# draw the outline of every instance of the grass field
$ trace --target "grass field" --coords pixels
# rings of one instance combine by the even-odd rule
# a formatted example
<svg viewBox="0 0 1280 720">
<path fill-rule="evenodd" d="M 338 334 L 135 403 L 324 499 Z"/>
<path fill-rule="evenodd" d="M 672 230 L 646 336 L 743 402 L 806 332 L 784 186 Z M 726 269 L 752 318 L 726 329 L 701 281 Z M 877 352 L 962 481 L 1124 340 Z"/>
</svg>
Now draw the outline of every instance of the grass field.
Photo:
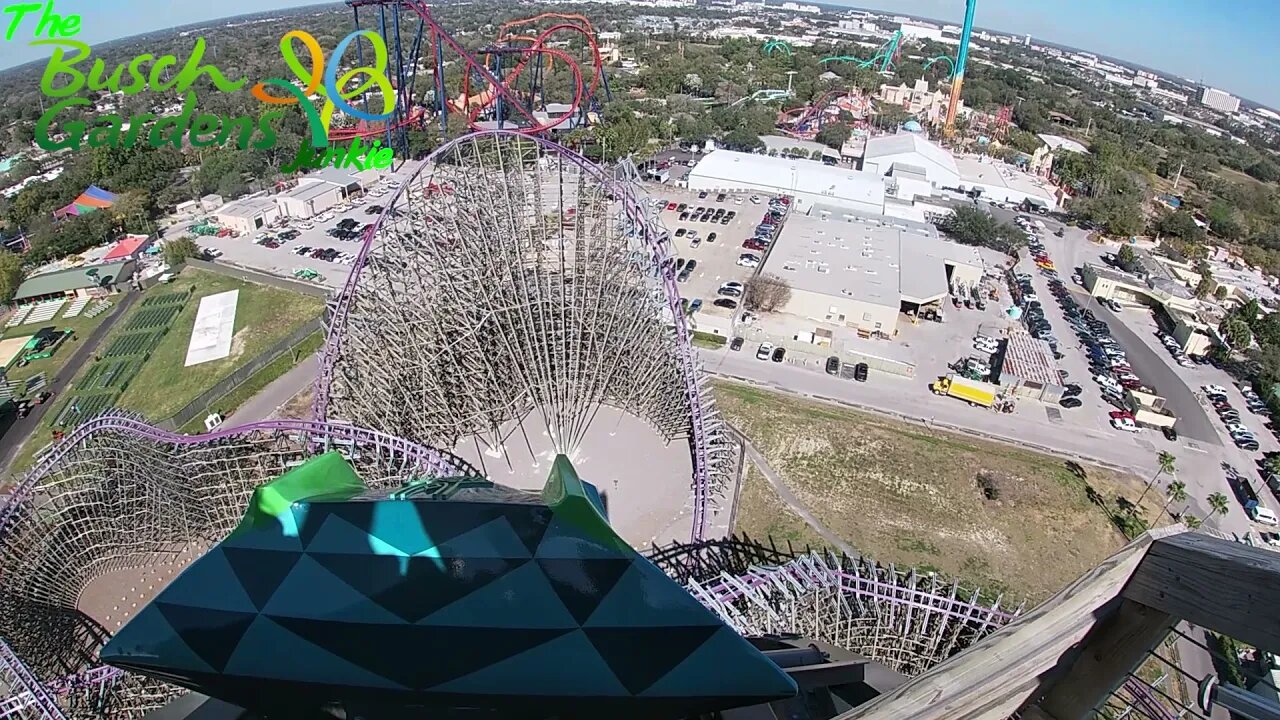
<svg viewBox="0 0 1280 720">
<path fill-rule="evenodd" d="M 824 526 L 864 554 L 884 563 L 918 566 L 993 592 L 1008 592 L 1013 598 L 1041 601 L 1101 561 L 1127 541 L 1089 491 L 1113 507 L 1118 493 L 1136 500 L 1144 481 L 1100 469 L 1075 465 L 1058 458 L 734 384 L 716 384 L 718 408 L 752 441 L 799 499 Z M 738 511 L 738 529 L 754 536 L 772 535 L 799 545 L 824 543 L 799 517 L 786 509 L 762 476 L 752 471 L 743 490 Z M 1157 516 L 1157 497 L 1144 503 L 1148 518 Z"/>
<path fill-rule="evenodd" d="M 149 358 L 119 400 L 121 407 L 141 412 L 154 421 L 166 419 L 237 368 L 303 324 L 319 316 L 323 310 L 323 300 L 208 272 L 188 268 L 173 282 L 148 291 L 156 293 L 183 292 L 194 286 L 195 291 Z M 236 289 L 240 291 L 237 305 L 231 354 L 226 358 L 190 367 L 183 367 L 201 297 Z M 130 313 L 143 311 L 138 305 Z"/>
<path fill-rule="evenodd" d="M 241 363 L 257 355 L 276 341 L 322 312 L 322 299 L 259 285 L 212 273 L 187 268 L 174 282 L 150 289 L 114 326 L 98 347 L 103 352 L 119 337 L 125 334 L 132 320 L 148 310 L 142 304 L 149 297 L 195 289 L 166 334 L 116 403 L 120 407 L 141 412 L 152 421 L 164 420 L 235 369 Z M 200 297 L 239 288 L 232 353 L 228 358 L 188 368 L 183 367 Z M 76 370 L 77 376 L 14 458 L 8 472 L 16 475 L 30 468 L 36 452 L 51 441 L 54 420 L 95 364 L 91 363 Z M 260 373 L 248 382 L 254 383 L 264 376 Z"/>
<path fill-rule="evenodd" d="M 245 382 L 215 402 L 213 406 L 227 418 L 272 382 L 285 374 L 302 360 L 315 353 L 323 344 L 324 337 L 322 333 L 317 332 L 308 336 L 293 350 L 282 355 L 258 371 Z M 179 430 L 191 434 L 205 432 L 204 417 L 198 416 Z"/>
</svg>

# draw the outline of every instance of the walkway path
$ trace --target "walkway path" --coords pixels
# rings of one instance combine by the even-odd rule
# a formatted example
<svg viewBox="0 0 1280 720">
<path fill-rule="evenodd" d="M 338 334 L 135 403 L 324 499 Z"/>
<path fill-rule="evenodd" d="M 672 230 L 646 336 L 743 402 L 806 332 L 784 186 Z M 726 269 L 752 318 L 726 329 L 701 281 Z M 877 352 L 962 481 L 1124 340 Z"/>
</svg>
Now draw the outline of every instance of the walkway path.
<svg viewBox="0 0 1280 720">
<path fill-rule="evenodd" d="M 746 457 L 766 479 L 784 503 L 799 516 L 828 543 L 850 557 L 857 557 L 861 555 L 818 521 L 807 508 L 790 490 L 777 473 L 745 436 L 739 435 L 744 445 Z"/>
<path fill-rule="evenodd" d="M 228 427 L 260 421 L 273 417 L 279 409 L 316 380 L 319 368 L 319 355 L 315 354 L 307 358 L 270 383 L 261 391 L 246 402 L 229 417 L 224 420 L 224 425 Z"/>
</svg>

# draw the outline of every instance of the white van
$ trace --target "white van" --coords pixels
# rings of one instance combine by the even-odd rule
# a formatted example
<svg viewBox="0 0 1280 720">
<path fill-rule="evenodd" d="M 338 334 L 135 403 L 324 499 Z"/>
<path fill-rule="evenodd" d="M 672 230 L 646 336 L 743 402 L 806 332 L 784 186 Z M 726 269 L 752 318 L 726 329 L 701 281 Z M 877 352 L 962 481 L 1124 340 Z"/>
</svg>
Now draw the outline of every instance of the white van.
<svg viewBox="0 0 1280 720">
<path fill-rule="evenodd" d="M 1280 520 L 1273 511 L 1266 507 L 1259 504 L 1254 506 L 1250 512 L 1251 519 L 1258 523 L 1270 526 L 1275 526 L 1280 525 Z"/>
</svg>

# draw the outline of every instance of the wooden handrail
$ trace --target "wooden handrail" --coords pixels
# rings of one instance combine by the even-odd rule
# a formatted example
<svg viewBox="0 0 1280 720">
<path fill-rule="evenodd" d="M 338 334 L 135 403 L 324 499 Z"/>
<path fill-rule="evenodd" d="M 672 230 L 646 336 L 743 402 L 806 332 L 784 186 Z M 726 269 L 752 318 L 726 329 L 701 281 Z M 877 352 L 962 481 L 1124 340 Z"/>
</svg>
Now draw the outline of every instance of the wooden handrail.
<svg viewBox="0 0 1280 720">
<path fill-rule="evenodd" d="M 1066 655 L 1083 641 L 1096 624 L 1118 608 L 1121 593 L 1154 541 L 1182 532 L 1181 526 L 1153 531 L 1142 535 L 1043 604 L 958 655 L 911 680 L 894 691 L 881 696 L 838 717 L 843 720 L 1004 720 L 1045 693 L 1044 676 L 1059 668 Z"/>
<path fill-rule="evenodd" d="M 1280 654 L 1280 553 L 1198 533 L 1184 533 L 1163 539 L 1153 544 L 1123 592 L 1125 598 L 1169 614 L 1198 626 L 1247 642 L 1261 649 Z"/>
</svg>

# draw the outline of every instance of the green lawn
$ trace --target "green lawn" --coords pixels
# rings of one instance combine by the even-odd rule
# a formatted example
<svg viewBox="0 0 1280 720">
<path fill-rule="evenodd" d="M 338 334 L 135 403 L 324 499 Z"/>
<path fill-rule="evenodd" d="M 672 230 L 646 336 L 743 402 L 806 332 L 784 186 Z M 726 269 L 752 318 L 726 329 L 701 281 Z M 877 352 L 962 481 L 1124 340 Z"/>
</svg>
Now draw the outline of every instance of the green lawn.
<svg viewBox="0 0 1280 720">
<path fill-rule="evenodd" d="M 317 332 L 310 335 L 291 351 L 282 355 L 261 369 L 241 385 L 214 403 L 218 411 L 228 417 L 272 382 L 282 376 L 304 359 L 318 351 L 323 344 L 324 338 L 323 333 Z M 197 416 L 179 430 L 191 434 L 204 432 L 204 416 Z"/>
<path fill-rule="evenodd" d="M 8 380 L 21 381 L 44 372 L 50 382 L 60 372 L 76 350 L 79 342 L 83 340 L 114 311 L 112 307 L 93 318 L 88 318 L 82 313 L 78 317 L 67 319 L 60 317 L 67 307 L 65 304 L 57 316 L 51 321 L 3 329 L 0 338 L 5 339 L 32 335 L 38 330 L 44 327 L 53 327 L 57 329 L 71 329 L 78 338 L 77 344 L 67 340 L 52 357 L 34 361 L 23 367 L 19 367 L 16 361 L 5 373 Z M 110 298 L 113 305 L 119 302 L 119 296 Z M 92 301 L 86 308 L 94 306 Z"/>
<path fill-rule="evenodd" d="M 174 282 L 149 289 L 131 308 L 128 315 L 118 321 L 99 346 L 100 351 L 105 351 L 117 337 L 123 335 L 131 319 L 147 309 L 141 306 L 146 298 L 195 288 L 195 292 L 172 323 L 167 333 L 116 403 L 118 407 L 138 411 L 154 422 L 166 419 L 236 368 L 306 322 L 320 315 L 323 309 L 323 299 L 251 283 L 187 267 Z M 200 298 L 233 289 L 239 289 L 232 353 L 228 358 L 188 368 L 183 365 Z M 16 456 L 8 470 L 16 476 L 30 468 L 36 452 L 51 441 L 54 421 L 94 363 L 89 363 L 78 369 L 70 387 L 64 391 Z M 265 376 L 261 370 L 247 384 L 252 386 Z M 276 368 L 276 362 L 264 370 Z"/>
<path fill-rule="evenodd" d="M 194 286 L 194 294 L 171 324 L 169 330 L 118 401 L 120 407 L 141 412 L 154 422 L 168 418 L 217 382 L 285 336 L 323 312 L 323 299 L 256 284 L 217 274 L 188 268 L 174 282 L 152 289 L 147 293 L 183 292 Z M 190 367 L 183 367 L 201 297 L 239 289 L 231 353 L 227 358 Z M 130 311 L 137 314 L 142 301 Z"/>
</svg>

